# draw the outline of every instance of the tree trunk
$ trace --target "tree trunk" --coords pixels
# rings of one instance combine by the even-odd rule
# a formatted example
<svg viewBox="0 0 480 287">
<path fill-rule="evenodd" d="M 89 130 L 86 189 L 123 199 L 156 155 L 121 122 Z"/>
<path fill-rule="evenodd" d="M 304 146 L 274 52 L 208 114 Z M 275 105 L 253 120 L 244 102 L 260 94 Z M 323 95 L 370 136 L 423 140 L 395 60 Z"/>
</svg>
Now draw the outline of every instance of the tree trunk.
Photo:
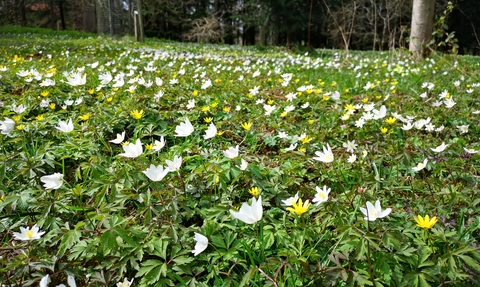
<svg viewBox="0 0 480 287">
<path fill-rule="evenodd" d="M 20 5 L 21 13 L 21 26 L 26 26 L 27 22 L 26 14 L 25 1 L 26 0 L 21 0 L 20 4 L 21 6 Z"/>
<path fill-rule="evenodd" d="M 421 56 L 426 57 L 429 51 L 425 46 L 429 41 L 433 31 L 434 12 L 434 8 L 435 0 L 413 0 L 412 16 L 411 29 L 409 49 L 413 54 L 416 59 L 420 58 Z"/>
<path fill-rule="evenodd" d="M 50 28 L 54 30 L 56 29 L 56 24 L 55 9 L 54 11 L 55 5 L 54 0 L 51 0 L 47 3 L 49 3 L 50 17 Z"/>
<path fill-rule="evenodd" d="M 82 21 L 83 31 L 87 32 L 94 33 L 97 31 L 97 21 L 95 9 L 95 3 L 91 3 L 90 1 L 83 1 L 82 9 L 83 9 L 82 17 Z M 100 11 L 97 12 L 100 13 Z"/>
<path fill-rule="evenodd" d="M 60 15 L 61 25 L 62 30 L 66 30 L 65 18 L 64 15 L 63 0 L 59 0 L 58 3 Z"/>
<path fill-rule="evenodd" d="M 143 22 L 143 16 L 141 4 L 141 0 L 137 0 L 136 3 L 137 1 L 138 19 L 139 39 L 140 42 L 144 42 L 145 40 Z"/>
</svg>

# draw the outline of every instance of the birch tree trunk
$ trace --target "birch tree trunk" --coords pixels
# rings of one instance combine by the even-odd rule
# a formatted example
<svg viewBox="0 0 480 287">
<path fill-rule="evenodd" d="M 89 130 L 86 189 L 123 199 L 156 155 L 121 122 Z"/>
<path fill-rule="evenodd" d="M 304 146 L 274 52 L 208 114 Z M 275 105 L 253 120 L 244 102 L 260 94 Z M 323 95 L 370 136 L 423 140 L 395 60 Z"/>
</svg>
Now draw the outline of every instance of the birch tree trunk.
<svg viewBox="0 0 480 287">
<path fill-rule="evenodd" d="M 409 49 L 417 60 L 420 56 L 424 57 L 428 55 L 428 50 L 425 46 L 429 41 L 433 31 L 434 13 L 434 8 L 435 0 L 413 0 L 412 16 L 411 29 Z"/>
</svg>

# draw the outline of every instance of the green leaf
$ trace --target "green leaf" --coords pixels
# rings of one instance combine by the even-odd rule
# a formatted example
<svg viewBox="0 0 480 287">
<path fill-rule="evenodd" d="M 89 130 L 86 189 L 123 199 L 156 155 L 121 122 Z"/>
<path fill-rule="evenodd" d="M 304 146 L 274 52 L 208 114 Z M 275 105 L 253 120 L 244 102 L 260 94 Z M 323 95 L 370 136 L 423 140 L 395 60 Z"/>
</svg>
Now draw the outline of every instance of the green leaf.
<svg viewBox="0 0 480 287">
<path fill-rule="evenodd" d="M 148 285 L 156 283 L 160 278 L 161 276 L 165 277 L 166 275 L 167 270 L 167 266 L 164 262 L 157 260 L 148 260 L 144 262 L 143 261 L 142 266 L 135 276 L 136 277 L 142 277 L 142 278 L 141 282 Z"/>
<path fill-rule="evenodd" d="M 75 243 L 79 241 L 81 234 L 79 231 L 75 230 L 68 230 L 63 236 L 57 252 L 57 256 L 60 258 L 65 254 L 66 250 L 71 248 Z"/>
<path fill-rule="evenodd" d="M 6 171 L 6 164 L 4 163 L 3 162 L 0 166 L 0 182 L 4 182 L 3 181 L 5 177 Z"/>
<path fill-rule="evenodd" d="M 242 287 L 246 285 L 246 284 L 250 282 L 250 281 L 253 277 L 256 271 L 257 271 L 257 267 L 253 267 L 247 271 L 242 278 L 242 279 L 238 287 Z"/>
<path fill-rule="evenodd" d="M 108 255 L 114 249 L 118 247 L 118 245 L 116 239 L 116 235 L 113 231 L 109 230 L 108 230 L 104 232 L 100 238 L 100 248 L 99 248 L 103 253 L 104 255 Z"/>
<path fill-rule="evenodd" d="M 139 245 L 139 243 L 138 243 L 132 239 L 132 237 L 128 234 L 130 233 L 122 229 L 116 228 L 114 228 L 113 231 L 132 247 L 138 247 Z"/>
<path fill-rule="evenodd" d="M 175 258 L 172 261 L 176 263 L 176 265 L 183 265 L 191 262 L 195 260 L 194 259 L 193 257 L 180 256 Z"/>
<path fill-rule="evenodd" d="M 458 257 L 462 259 L 467 265 L 474 269 L 478 272 L 480 272 L 480 264 L 472 258 L 468 256 L 464 255 L 458 255 Z"/>
</svg>

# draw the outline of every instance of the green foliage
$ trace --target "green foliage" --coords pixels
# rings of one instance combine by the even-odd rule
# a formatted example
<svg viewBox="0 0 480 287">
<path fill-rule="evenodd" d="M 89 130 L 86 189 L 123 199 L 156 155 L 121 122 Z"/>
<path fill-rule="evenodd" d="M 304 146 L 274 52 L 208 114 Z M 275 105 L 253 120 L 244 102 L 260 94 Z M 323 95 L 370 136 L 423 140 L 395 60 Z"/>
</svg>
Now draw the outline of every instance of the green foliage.
<svg viewBox="0 0 480 287">
<path fill-rule="evenodd" d="M 455 31 L 448 32 L 449 28 L 446 20 L 452 12 L 454 8 L 454 4 L 449 1 L 442 15 L 436 17 L 434 25 L 434 29 L 432 33 L 432 37 L 429 43 L 427 43 L 427 47 L 436 50 L 441 47 L 444 47 L 445 51 L 452 54 L 457 55 L 459 46 L 458 44 L 458 40 L 455 36 Z"/>
<path fill-rule="evenodd" d="M 25 33 L 13 41 L 10 32 L 0 32 L 0 114 L 1 127 L 0 180 L 0 278 L 5 286 L 37 286 L 47 273 L 53 286 L 66 283 L 69 275 L 74 276 L 78 286 L 114 286 L 126 278 L 136 286 L 457 286 L 480 285 L 480 255 L 477 244 L 480 230 L 478 188 L 480 159 L 478 154 L 480 73 L 477 58 L 433 58 L 415 64 L 405 55 L 353 52 L 347 56 L 335 51 L 318 50 L 314 53 L 289 53 L 280 49 L 248 48 L 149 41 L 146 45 L 114 40 Z M 250 225 L 236 218 L 229 212 L 250 203 L 254 186 L 262 198 L 263 218 Z M 151 165 L 165 167 L 176 156 L 183 157 L 179 169 L 170 170 L 160 181 L 153 181 L 145 174 Z M 126 148 L 110 141 L 123 132 L 129 144 L 140 140 L 144 151 L 133 159 L 121 156 Z M 390 215 L 367 222 L 361 208 L 378 199 Z M 36 224 L 44 232 L 40 239 L 22 241 L 13 233 Z M 63 174 L 60 188 L 45 189 L 43 175 Z M 177 128 L 188 117 L 195 130 L 187 137 L 175 136 Z M 425 229 L 416 225 L 414 217 L 428 215 L 439 221 Z M 328 163 L 315 160 L 329 145 L 334 159 Z M 85 84 L 74 86 L 67 83 L 77 73 L 85 73 Z M 67 133 L 54 128 L 72 118 L 74 130 Z M 195 232 L 209 239 L 197 255 Z M 213 138 L 204 139 L 211 118 L 218 131 Z M 225 157 L 225 150 L 238 146 L 239 154 L 234 158 Z M 296 193 L 304 205 L 287 208 Z M 319 203 L 321 187 L 332 189 L 325 200 Z M 124 77 L 124 86 L 114 86 L 118 75 Z M 133 110 L 144 111 L 140 119 L 132 116 Z M 55 85 L 40 85 L 45 79 L 55 80 Z M 158 152 L 154 149 L 163 138 L 165 145 Z M 113 81 L 100 83 L 110 73 Z M 443 143 L 447 146 L 441 151 L 432 151 Z M 9 131 L 7 118 L 15 122 Z"/>
</svg>

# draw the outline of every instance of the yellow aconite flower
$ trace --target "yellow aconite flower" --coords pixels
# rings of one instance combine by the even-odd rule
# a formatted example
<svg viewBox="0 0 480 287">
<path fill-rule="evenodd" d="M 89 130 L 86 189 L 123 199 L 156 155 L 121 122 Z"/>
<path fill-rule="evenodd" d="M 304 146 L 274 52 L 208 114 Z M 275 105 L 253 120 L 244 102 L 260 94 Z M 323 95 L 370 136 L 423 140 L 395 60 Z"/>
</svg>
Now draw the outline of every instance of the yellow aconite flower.
<svg viewBox="0 0 480 287">
<path fill-rule="evenodd" d="M 214 108 L 218 106 L 218 102 L 214 102 L 210 104 L 210 107 Z"/>
<path fill-rule="evenodd" d="M 273 100 L 269 100 L 266 102 L 270 105 L 271 105 L 275 102 Z"/>
<path fill-rule="evenodd" d="M 244 123 L 240 125 L 247 131 L 249 131 L 251 128 L 253 124 L 252 122 L 244 122 Z"/>
<path fill-rule="evenodd" d="M 218 131 L 217 134 L 217 136 L 219 136 L 223 135 L 224 132 L 222 131 Z"/>
<path fill-rule="evenodd" d="M 345 106 L 345 110 L 348 111 L 355 111 L 355 107 L 351 104 L 348 104 Z"/>
<path fill-rule="evenodd" d="M 363 103 L 367 103 L 369 99 L 367 98 L 363 98 L 362 101 Z"/>
<path fill-rule="evenodd" d="M 209 111 L 210 109 L 210 107 L 208 106 L 204 106 L 203 108 L 202 106 L 202 111 L 205 112 Z"/>
<path fill-rule="evenodd" d="M 132 117 L 138 120 L 138 119 L 142 118 L 143 114 L 144 116 L 144 112 L 143 110 L 137 111 L 139 110 L 133 110 L 135 111 L 131 111 L 130 114 Z"/>
<path fill-rule="evenodd" d="M 113 97 L 108 97 L 106 100 L 106 102 L 110 103 L 113 99 Z"/>
<path fill-rule="evenodd" d="M 219 83 L 223 80 L 217 78 L 217 79 L 214 80 L 215 83 Z"/>
<path fill-rule="evenodd" d="M 323 95 L 323 101 L 328 101 L 329 100 L 329 96 L 325 95 Z"/>
<path fill-rule="evenodd" d="M 331 86 L 334 87 L 338 86 L 336 85 L 338 84 L 334 81 L 335 82 L 332 82 Z"/>
<path fill-rule="evenodd" d="M 344 122 L 345 121 L 349 119 L 350 117 L 351 116 L 347 113 L 346 113 L 342 115 L 341 118 Z"/>
<path fill-rule="evenodd" d="M 198 94 L 198 90 L 194 90 L 192 93 L 193 96 L 197 96 Z"/>
<path fill-rule="evenodd" d="M 146 144 L 145 146 L 147 150 L 152 150 L 153 146 L 153 144 Z"/>
<path fill-rule="evenodd" d="M 310 125 L 314 123 L 316 121 L 312 119 L 307 121 Z"/>
<path fill-rule="evenodd" d="M 303 148 L 298 148 L 298 151 L 305 153 L 306 153 L 306 148 L 301 147 Z"/>
<path fill-rule="evenodd" d="M 94 89 L 93 88 L 87 91 L 91 96 L 94 92 Z"/>
<path fill-rule="evenodd" d="M 280 116 L 282 117 L 282 118 L 287 116 L 288 113 L 286 112 L 282 112 Z"/>
<path fill-rule="evenodd" d="M 305 144 L 311 142 L 312 139 L 313 141 L 313 138 L 309 138 L 307 134 L 301 141 L 304 145 Z"/>
<path fill-rule="evenodd" d="M 19 122 L 21 118 L 21 116 L 20 115 L 16 115 L 11 118 L 16 122 Z"/>
<path fill-rule="evenodd" d="M 313 93 L 313 89 L 308 89 L 306 90 L 307 94 L 309 94 Z"/>
<path fill-rule="evenodd" d="M 292 206 L 294 207 L 288 207 L 287 210 L 300 216 L 300 215 L 307 212 L 309 207 L 311 204 L 308 199 L 304 204 L 302 201 L 302 199 L 298 199 L 298 203 L 292 202 Z"/>
<path fill-rule="evenodd" d="M 45 92 L 41 92 L 41 94 L 43 97 L 47 97 L 49 94 L 49 92 L 47 91 L 43 91 Z"/>
<path fill-rule="evenodd" d="M 435 216 L 430 219 L 428 214 L 424 216 L 426 217 L 422 218 L 419 214 L 416 218 L 415 216 L 414 219 L 417 223 L 417 227 L 418 226 L 425 229 L 429 229 L 433 227 L 436 223 L 437 222 L 437 218 Z"/>
<path fill-rule="evenodd" d="M 44 116 L 42 115 L 38 115 L 36 118 L 37 121 L 43 121 L 44 120 Z"/>
<path fill-rule="evenodd" d="M 223 108 L 223 111 L 227 113 L 230 111 L 231 107 L 229 106 L 227 106 Z"/>
<path fill-rule="evenodd" d="M 386 134 L 388 132 L 388 128 L 384 127 L 380 128 L 380 131 L 384 134 Z"/>
<path fill-rule="evenodd" d="M 16 129 L 21 131 L 22 130 L 24 129 L 25 125 L 19 125 L 15 127 L 17 128 Z"/>
<path fill-rule="evenodd" d="M 50 103 L 49 106 L 51 109 L 55 109 L 56 105 L 55 103 Z"/>
<path fill-rule="evenodd" d="M 252 187 L 252 188 L 247 191 L 253 196 L 256 197 L 258 197 L 259 193 L 259 191 L 258 187 Z"/>
<path fill-rule="evenodd" d="M 345 89 L 344 91 L 345 93 L 349 93 L 349 89 Z"/>
<path fill-rule="evenodd" d="M 0 203 L 4 201 L 5 199 L 5 195 L 2 195 L 0 198 Z"/>
<path fill-rule="evenodd" d="M 87 113 L 87 114 L 80 116 L 79 117 L 80 119 L 85 121 L 89 119 L 91 117 L 91 113 Z"/>
<path fill-rule="evenodd" d="M 212 122 L 213 118 L 211 117 L 208 117 L 204 118 L 204 120 L 207 124 L 208 123 Z"/>
<path fill-rule="evenodd" d="M 389 124 L 392 124 L 396 122 L 396 118 L 392 117 L 390 117 L 386 119 L 385 122 Z"/>
</svg>

